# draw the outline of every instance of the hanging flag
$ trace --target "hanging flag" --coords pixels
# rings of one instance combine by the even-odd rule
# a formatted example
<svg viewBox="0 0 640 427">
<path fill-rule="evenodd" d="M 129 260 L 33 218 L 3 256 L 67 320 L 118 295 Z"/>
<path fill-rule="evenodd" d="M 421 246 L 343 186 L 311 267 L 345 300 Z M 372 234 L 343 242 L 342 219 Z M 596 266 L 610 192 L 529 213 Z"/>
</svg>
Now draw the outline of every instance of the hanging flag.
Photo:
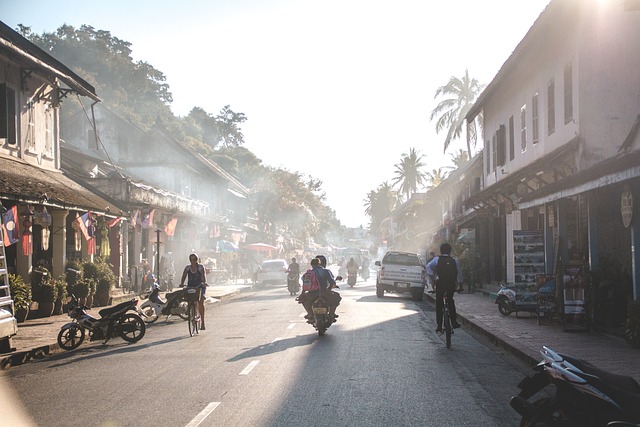
<svg viewBox="0 0 640 427">
<path fill-rule="evenodd" d="M 23 255 L 27 256 L 32 255 L 33 251 L 32 245 L 33 239 L 32 241 L 31 222 L 28 215 L 23 222 L 23 228 L 21 240 L 22 246 L 22 251 Z"/>
<path fill-rule="evenodd" d="M 165 233 L 169 236 L 173 236 L 174 234 L 177 223 L 178 218 L 177 217 L 173 217 L 166 225 L 164 229 Z"/>
<path fill-rule="evenodd" d="M 131 218 L 131 223 L 134 227 L 140 225 L 140 210 L 136 210 L 133 214 Z"/>
<path fill-rule="evenodd" d="M 142 222 L 142 228 L 146 228 L 145 229 L 154 227 L 153 226 L 153 220 L 155 209 L 151 209 L 148 213 L 144 215 Z"/>
<path fill-rule="evenodd" d="M 17 219 L 18 219 L 17 206 L 13 206 L 3 214 L 2 219 L 3 219 L 2 223 L 4 246 L 6 247 L 18 242 L 20 240 Z"/>
<path fill-rule="evenodd" d="M 89 211 L 84 214 L 80 216 L 77 217 L 75 221 L 76 221 L 78 225 L 78 229 L 81 231 L 87 241 L 88 240 L 92 237 L 89 234 L 88 228 L 91 224 L 91 215 Z"/>
<path fill-rule="evenodd" d="M 107 225 L 108 225 L 109 229 L 117 224 L 122 220 L 123 220 L 123 217 L 118 217 L 108 221 Z"/>
</svg>

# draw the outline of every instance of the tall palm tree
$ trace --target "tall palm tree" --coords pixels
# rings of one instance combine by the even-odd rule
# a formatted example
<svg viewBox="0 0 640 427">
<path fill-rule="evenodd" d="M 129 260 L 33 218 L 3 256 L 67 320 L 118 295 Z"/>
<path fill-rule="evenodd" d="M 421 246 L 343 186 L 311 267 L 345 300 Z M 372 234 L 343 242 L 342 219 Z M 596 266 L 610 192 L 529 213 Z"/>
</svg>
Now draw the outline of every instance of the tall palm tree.
<svg viewBox="0 0 640 427">
<path fill-rule="evenodd" d="M 404 194 L 407 200 L 410 198 L 411 194 L 417 191 L 418 186 L 422 186 L 426 179 L 425 173 L 421 170 L 426 166 L 422 161 L 422 155 L 414 148 L 410 148 L 409 154 L 403 153 L 400 163 L 395 165 L 395 176 L 393 180 L 393 186 L 398 188 L 399 193 Z"/>
<path fill-rule="evenodd" d="M 462 166 L 466 163 L 468 162 L 469 158 L 468 152 L 464 150 L 460 149 L 457 152 L 450 155 L 450 159 L 451 159 L 456 169 Z"/>
<path fill-rule="evenodd" d="M 378 231 L 383 220 L 389 217 L 396 205 L 397 199 L 397 195 L 388 182 L 384 182 L 375 190 L 370 191 L 364 200 L 365 214 L 369 216 L 370 220 L 370 231 Z"/>
<path fill-rule="evenodd" d="M 479 84 L 475 78 L 469 78 L 468 68 L 462 78 L 451 76 L 449 81 L 446 85 L 439 87 L 436 91 L 434 98 L 441 96 L 445 97 L 430 114 L 430 121 L 437 117 L 436 126 L 436 132 L 440 133 L 443 129 L 447 128 L 447 134 L 444 144 L 444 153 L 452 141 L 460 137 L 463 125 L 466 121 L 465 117 L 473 105 L 477 97 L 486 86 Z M 472 122 L 467 124 L 466 134 L 467 138 L 467 150 L 471 158 L 471 142 L 475 148 L 478 130 L 481 125 L 480 115 Z"/>
<path fill-rule="evenodd" d="M 448 170 L 453 169 L 450 167 L 441 167 L 437 169 L 433 169 L 431 172 L 427 172 L 426 174 L 428 185 L 428 189 L 432 189 L 440 185 L 446 178 L 448 174 Z"/>
</svg>

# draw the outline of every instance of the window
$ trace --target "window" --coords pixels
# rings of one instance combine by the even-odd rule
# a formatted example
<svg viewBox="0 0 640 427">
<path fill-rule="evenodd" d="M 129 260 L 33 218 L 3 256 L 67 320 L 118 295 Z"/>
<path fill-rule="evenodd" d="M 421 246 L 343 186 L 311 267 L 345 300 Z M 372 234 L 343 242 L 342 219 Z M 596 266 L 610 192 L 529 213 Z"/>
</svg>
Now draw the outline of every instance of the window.
<svg viewBox="0 0 640 427">
<path fill-rule="evenodd" d="M 548 135 L 554 134 L 555 130 L 555 84 L 553 79 L 551 79 L 548 84 L 547 89 L 547 127 Z"/>
<path fill-rule="evenodd" d="M 15 91 L 5 84 L 0 84 L 0 139 L 4 139 L 7 144 L 12 145 L 17 145 L 17 140 L 16 131 L 17 127 L 16 100 Z"/>
<path fill-rule="evenodd" d="M 512 115 L 509 119 L 509 156 L 510 160 L 513 160 L 515 156 L 515 146 L 514 125 L 514 119 Z"/>
<path fill-rule="evenodd" d="M 26 148 L 33 153 L 37 152 L 36 142 L 35 127 L 35 115 L 36 117 L 35 105 L 33 101 L 29 101 L 27 108 L 28 108 L 27 115 L 27 129 Z"/>
<path fill-rule="evenodd" d="M 45 131 L 44 152 L 43 154 L 53 159 L 54 135 L 54 128 L 53 126 L 54 122 L 54 118 L 53 107 L 48 104 L 45 108 Z"/>
<path fill-rule="evenodd" d="M 504 125 L 500 125 L 498 129 L 496 137 L 497 139 L 497 161 L 496 166 L 504 166 L 506 162 L 506 129 Z"/>
<path fill-rule="evenodd" d="M 532 113 L 531 111 L 532 117 L 532 144 L 537 144 L 539 141 L 539 131 L 538 108 L 538 100 L 539 96 L 537 91 L 532 98 Z"/>
<path fill-rule="evenodd" d="M 497 132 L 493 135 L 492 142 L 492 162 L 493 168 L 491 169 L 495 170 L 498 164 L 497 161 Z"/>
<path fill-rule="evenodd" d="M 521 149 L 523 152 L 526 151 L 527 143 L 526 122 L 526 104 L 521 107 L 520 122 L 521 120 Z"/>
<path fill-rule="evenodd" d="M 572 65 L 568 63 L 564 70 L 564 123 L 567 124 L 573 120 L 573 101 L 572 74 Z"/>
<path fill-rule="evenodd" d="M 487 176 L 490 173 L 491 169 L 491 163 L 490 158 L 491 160 L 490 153 L 490 143 L 488 139 L 485 144 L 485 150 L 486 152 L 484 158 L 486 160 L 485 165 L 486 163 L 486 172 Z"/>
</svg>

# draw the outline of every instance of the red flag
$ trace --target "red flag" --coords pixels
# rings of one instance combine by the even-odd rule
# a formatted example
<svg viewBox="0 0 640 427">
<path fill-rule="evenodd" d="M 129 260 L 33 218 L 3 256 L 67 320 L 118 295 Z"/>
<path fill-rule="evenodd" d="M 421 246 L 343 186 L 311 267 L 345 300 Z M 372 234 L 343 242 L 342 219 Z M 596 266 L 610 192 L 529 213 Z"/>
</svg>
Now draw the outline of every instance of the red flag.
<svg viewBox="0 0 640 427">
<path fill-rule="evenodd" d="M 18 225 L 17 218 L 18 220 L 17 206 L 13 206 L 3 214 L 2 218 L 3 220 L 2 224 L 4 245 L 6 247 L 18 242 L 20 240 L 19 235 Z"/>
<path fill-rule="evenodd" d="M 31 226 L 32 224 L 28 216 L 23 222 L 23 228 L 21 240 L 22 245 L 22 249 L 23 255 L 27 256 L 32 255 L 33 251 L 32 244 L 32 237 Z"/>
<path fill-rule="evenodd" d="M 166 225 L 164 229 L 165 233 L 169 236 L 173 236 L 174 234 L 178 218 L 177 217 L 173 217 Z"/>
<path fill-rule="evenodd" d="M 108 227 L 110 228 L 114 226 L 120 222 L 123 218 L 124 217 L 118 217 L 111 220 L 107 223 Z"/>
<path fill-rule="evenodd" d="M 78 223 L 78 227 L 82 232 L 86 240 L 88 240 L 92 237 L 89 234 L 88 227 L 91 226 L 91 215 L 89 211 L 81 216 L 78 216 L 75 221 Z"/>
</svg>

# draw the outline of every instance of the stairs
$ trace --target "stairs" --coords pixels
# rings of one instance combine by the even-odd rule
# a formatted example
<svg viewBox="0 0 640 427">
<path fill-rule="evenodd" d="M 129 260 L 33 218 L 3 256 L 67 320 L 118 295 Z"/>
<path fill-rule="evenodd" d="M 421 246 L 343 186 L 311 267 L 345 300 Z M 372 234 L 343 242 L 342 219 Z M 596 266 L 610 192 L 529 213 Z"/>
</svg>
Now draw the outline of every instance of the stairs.
<svg viewBox="0 0 640 427">
<path fill-rule="evenodd" d="M 14 316 L 14 306 L 10 291 L 7 263 L 4 242 L 3 230 L 0 226 L 0 353 L 5 353 L 11 351 L 11 346 L 10 337 L 17 333 L 17 323 Z"/>
</svg>

